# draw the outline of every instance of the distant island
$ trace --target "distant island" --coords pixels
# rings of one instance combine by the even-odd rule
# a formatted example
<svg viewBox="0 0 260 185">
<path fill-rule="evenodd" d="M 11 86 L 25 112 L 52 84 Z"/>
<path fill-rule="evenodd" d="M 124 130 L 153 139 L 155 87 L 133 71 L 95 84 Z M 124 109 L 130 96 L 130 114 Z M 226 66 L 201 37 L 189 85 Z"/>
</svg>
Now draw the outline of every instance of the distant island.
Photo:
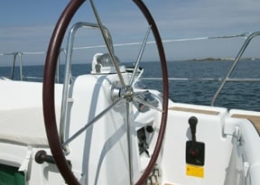
<svg viewBox="0 0 260 185">
<path fill-rule="evenodd" d="M 197 58 L 186 60 L 189 61 L 233 61 L 236 59 L 234 58 L 216 58 L 209 57 L 205 58 L 203 58 L 197 59 Z M 239 59 L 242 61 L 243 60 L 248 60 L 246 61 L 250 60 L 252 61 L 256 60 L 260 60 L 260 58 L 256 58 L 250 57 L 248 58 L 243 58 Z"/>
</svg>

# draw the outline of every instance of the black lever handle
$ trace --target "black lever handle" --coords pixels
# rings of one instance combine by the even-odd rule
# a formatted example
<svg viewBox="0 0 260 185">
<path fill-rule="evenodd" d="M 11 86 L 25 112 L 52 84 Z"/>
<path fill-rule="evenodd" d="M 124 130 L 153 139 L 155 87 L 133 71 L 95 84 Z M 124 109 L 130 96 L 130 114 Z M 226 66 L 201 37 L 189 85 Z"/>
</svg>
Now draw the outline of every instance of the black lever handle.
<svg viewBox="0 0 260 185">
<path fill-rule="evenodd" d="M 196 141 L 196 128 L 198 121 L 198 119 L 194 116 L 193 116 L 189 118 L 188 122 L 190 126 L 191 131 L 192 139 L 193 144 L 195 145 Z"/>
<path fill-rule="evenodd" d="M 53 157 L 49 155 L 47 155 L 46 151 L 42 150 L 41 150 L 37 152 L 35 156 L 35 160 L 38 164 L 42 164 L 42 163 L 46 162 L 50 163 L 55 164 L 55 161 Z"/>
<path fill-rule="evenodd" d="M 55 161 L 53 156 L 49 155 L 47 155 L 46 151 L 42 150 L 40 150 L 36 153 L 35 157 L 35 161 L 39 164 L 41 164 L 45 162 L 53 164 L 55 164 Z M 67 160 L 68 165 L 71 167 L 71 162 Z"/>
</svg>

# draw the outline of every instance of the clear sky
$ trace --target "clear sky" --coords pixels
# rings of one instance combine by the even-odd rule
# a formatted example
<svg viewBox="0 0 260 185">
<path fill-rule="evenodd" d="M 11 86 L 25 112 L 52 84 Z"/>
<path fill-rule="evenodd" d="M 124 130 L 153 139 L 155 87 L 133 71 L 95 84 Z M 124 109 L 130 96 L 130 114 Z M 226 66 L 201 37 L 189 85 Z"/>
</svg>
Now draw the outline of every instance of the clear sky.
<svg viewBox="0 0 260 185">
<path fill-rule="evenodd" d="M 190 38 L 199 38 L 209 36 L 217 36 L 238 34 L 249 32 L 260 31 L 260 0 L 158 0 L 144 0 L 154 17 L 160 30 L 161 36 L 163 40 Z M 0 53 L 8 53 L 16 51 L 31 52 L 46 51 L 53 28 L 61 12 L 69 1 L 67 0 L 23 0 L 9 0 L 7 1 L 2 1 L 0 7 Z M 147 29 L 147 25 L 138 9 L 131 0 L 94 0 L 97 9 L 104 25 L 110 29 L 114 40 L 114 44 L 141 42 Z M 210 57 L 235 57 L 243 40 L 239 39 L 201 40 L 195 40 L 183 42 L 173 42 L 164 44 L 167 58 L 168 61 L 183 59 Z M 98 45 L 102 45 L 102 39 L 95 39 L 101 33 L 91 30 L 82 30 L 77 34 L 78 36 L 75 42 L 75 47 Z M 124 61 L 134 60 L 138 53 L 140 45 L 118 47 L 120 46 L 115 47 L 116 54 Z M 79 21 L 96 22 L 92 12 L 88 0 L 72 21 Z M 81 60 L 89 60 L 88 57 L 98 50 L 96 49 L 88 49 L 88 51 L 81 51 L 75 52 L 75 59 L 78 63 Z M 148 44 L 147 51 L 144 56 L 144 60 L 156 60 L 155 52 L 149 52 L 154 46 Z M 252 49 L 249 54 L 257 57 L 258 51 Z M 102 47 L 100 52 L 106 52 Z M 150 36 L 149 41 L 154 40 Z M 66 47 L 65 42 L 63 47 Z M 43 58 L 46 56 L 39 56 Z"/>
</svg>

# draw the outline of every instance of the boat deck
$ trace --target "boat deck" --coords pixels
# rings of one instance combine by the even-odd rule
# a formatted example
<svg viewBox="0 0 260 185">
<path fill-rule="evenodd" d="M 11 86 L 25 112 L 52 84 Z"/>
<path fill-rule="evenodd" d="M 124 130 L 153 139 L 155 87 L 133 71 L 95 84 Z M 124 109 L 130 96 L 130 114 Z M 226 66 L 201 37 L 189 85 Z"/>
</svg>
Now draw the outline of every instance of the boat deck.
<svg viewBox="0 0 260 185">
<path fill-rule="evenodd" d="M 233 114 L 232 117 L 237 118 L 242 118 L 247 119 L 251 122 L 252 122 L 255 127 L 260 135 L 260 116 L 251 115 L 245 114 Z"/>
<path fill-rule="evenodd" d="M 202 109 L 191 108 L 183 107 L 174 106 L 174 107 L 169 108 L 169 110 L 180 111 L 192 113 L 198 113 L 212 115 L 217 115 L 220 113 L 217 111 Z"/>
<path fill-rule="evenodd" d="M 246 113 L 235 113 L 230 116 L 236 118 L 248 119 L 255 127 L 259 134 L 260 134 L 260 116 L 256 115 L 254 115 Z M 220 112 L 212 110 L 204 109 L 191 108 L 175 106 L 174 107 L 170 107 L 169 110 L 180 111 L 189 112 L 189 113 L 193 112 L 194 113 L 198 113 L 210 115 L 216 115 L 220 114 Z"/>
</svg>

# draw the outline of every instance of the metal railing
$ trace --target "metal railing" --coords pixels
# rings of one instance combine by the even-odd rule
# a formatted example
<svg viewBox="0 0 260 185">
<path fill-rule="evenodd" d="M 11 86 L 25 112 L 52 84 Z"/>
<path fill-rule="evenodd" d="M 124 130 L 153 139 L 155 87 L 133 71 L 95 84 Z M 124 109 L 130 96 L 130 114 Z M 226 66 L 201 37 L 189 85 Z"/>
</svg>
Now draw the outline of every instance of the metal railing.
<svg viewBox="0 0 260 185">
<path fill-rule="evenodd" d="M 230 78 L 230 77 L 248 46 L 252 39 L 260 35 L 260 31 L 247 34 L 245 33 L 236 35 L 224 36 L 210 37 L 206 37 L 186 39 L 164 40 L 163 43 L 173 42 L 177 42 L 199 40 L 217 39 L 226 38 L 232 38 L 241 37 L 246 39 L 239 52 L 234 60 L 233 64 L 228 72 L 225 77 L 209 78 L 178 78 L 170 77 L 169 80 L 172 81 L 217 81 L 222 82 L 213 97 L 210 104 L 214 106 L 216 101 L 220 94 L 220 93 L 227 82 L 260 82 L 260 78 Z M 4 53 L 0 53 L 0 56 L 12 56 L 12 60 L 10 63 L 11 68 L 9 76 L 6 78 L 14 79 L 15 75 L 15 69 L 18 65 L 19 71 L 18 80 L 42 80 L 42 77 L 26 76 L 24 75 L 23 66 L 23 59 L 24 55 L 33 55 L 46 54 L 46 51 L 40 52 L 20 52 Z M 105 45 L 96 46 L 80 47 L 73 48 L 70 46 L 71 52 L 67 53 L 65 49 L 61 48 L 60 53 L 59 59 L 56 72 L 56 82 L 60 84 L 60 57 L 63 53 L 67 58 L 71 58 L 72 50 L 80 50 L 85 49 L 105 47 Z M 130 45 L 130 46 L 135 45 L 141 45 L 141 42 L 118 44 L 113 44 L 111 35 L 106 27 L 103 27 L 106 36 L 109 42 L 109 46 L 112 52 L 114 52 L 114 47 L 120 47 Z M 80 22 L 73 27 L 75 33 L 79 27 L 83 27 L 99 29 L 98 24 L 90 23 L 86 23 Z M 70 67 L 71 63 L 66 61 L 65 65 L 69 65 L 65 68 L 69 70 L 65 73 L 65 76 L 72 76 L 66 74 L 70 72 Z M 161 80 L 161 78 L 147 77 L 142 77 L 142 80 Z M 65 87 L 69 85 L 71 79 L 66 79 L 69 81 L 65 85 Z M 147 43 L 149 44 L 153 44 L 153 40 Z"/>
<path fill-rule="evenodd" d="M 71 71 L 71 64 L 72 52 L 74 48 L 73 49 L 74 39 L 75 35 L 79 28 L 92 28 L 100 30 L 100 26 L 99 24 L 84 22 L 79 22 L 75 24 L 74 24 L 70 30 L 68 40 L 66 53 L 65 66 L 64 84 L 63 88 L 62 99 L 61 109 L 60 124 L 60 138 L 62 143 L 64 143 L 66 139 L 65 132 L 66 125 L 66 121 L 67 117 L 66 117 L 68 109 L 68 103 L 71 101 L 68 101 L 69 97 L 69 84 L 70 86 L 72 76 Z M 102 26 L 102 28 L 104 32 L 104 36 L 106 39 L 108 43 L 108 47 L 109 47 L 112 53 L 114 52 L 113 43 L 111 35 L 108 29 L 104 26 Z M 66 146 L 64 146 L 64 149 L 66 149 Z"/>
<path fill-rule="evenodd" d="M 10 62 L 10 66 L 8 63 L 7 65 L 11 67 L 10 74 L 7 78 L 12 79 L 10 80 L 15 80 L 15 71 L 17 60 L 19 63 L 19 76 L 18 80 L 22 81 L 26 80 L 35 81 L 42 81 L 43 79 L 43 77 L 29 76 L 25 76 L 23 70 L 23 56 L 26 55 L 33 55 L 46 54 L 46 52 L 14 52 L 10 53 L 0 53 L 0 56 L 12 56 L 12 62 Z M 62 48 L 61 47 L 60 52 L 56 73 L 55 79 L 56 83 L 60 83 L 60 64 L 61 66 L 60 57 L 63 52 L 66 56 L 66 50 Z M 0 75 L 1 77 L 1 73 Z"/>
<path fill-rule="evenodd" d="M 23 54 L 22 52 L 15 52 L 11 53 L 0 53 L 0 56 L 6 56 L 10 55 L 13 56 L 13 60 L 11 64 L 11 69 L 9 78 L 12 79 L 14 79 L 14 75 L 16 64 L 16 62 L 19 58 L 19 80 L 23 80 Z"/>
<path fill-rule="evenodd" d="M 224 86 L 226 83 L 227 82 L 260 82 L 260 79 L 258 78 L 230 78 L 230 76 L 234 70 L 242 56 L 247 47 L 253 38 L 260 36 L 260 32 L 255 32 L 248 35 L 248 36 L 245 41 L 237 55 L 232 66 L 231 67 L 229 71 L 223 80 L 218 89 L 213 97 L 212 101 L 211 102 L 211 106 L 214 106 L 215 102 Z"/>
</svg>

